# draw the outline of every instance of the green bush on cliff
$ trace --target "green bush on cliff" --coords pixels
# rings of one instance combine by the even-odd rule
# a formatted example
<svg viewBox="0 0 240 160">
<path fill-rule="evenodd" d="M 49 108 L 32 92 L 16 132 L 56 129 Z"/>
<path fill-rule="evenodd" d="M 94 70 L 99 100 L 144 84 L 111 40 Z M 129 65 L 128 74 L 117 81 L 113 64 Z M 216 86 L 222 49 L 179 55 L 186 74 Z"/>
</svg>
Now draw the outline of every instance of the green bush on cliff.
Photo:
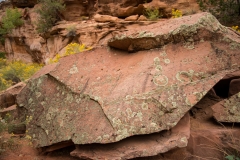
<svg viewBox="0 0 240 160">
<path fill-rule="evenodd" d="M 63 3 L 63 0 L 39 0 L 40 4 L 41 2 L 41 7 L 35 11 L 39 14 L 39 18 L 36 25 L 37 25 L 37 31 L 40 33 L 46 33 L 49 29 L 53 27 L 58 20 L 60 20 L 60 12 L 64 10 L 65 6 Z"/>
<path fill-rule="evenodd" d="M 21 14 L 18 10 L 18 9 L 7 8 L 6 11 L 6 13 L 2 18 L 1 24 L 0 31 L 1 40 L 3 40 L 5 35 L 9 33 L 15 28 L 19 27 L 23 25 L 23 20 L 21 18 L 22 15 Z"/>
<path fill-rule="evenodd" d="M 147 18 L 148 19 L 152 21 L 154 21 L 160 18 L 161 17 L 163 16 L 161 15 L 158 8 L 150 7 L 149 7 L 144 10 L 144 14 Z"/>
<path fill-rule="evenodd" d="M 211 12 L 222 24 L 230 26 L 237 22 L 238 23 L 240 23 L 239 21 L 240 9 L 240 1 L 238 0 L 198 0 L 199 5 L 201 10 Z"/>
</svg>

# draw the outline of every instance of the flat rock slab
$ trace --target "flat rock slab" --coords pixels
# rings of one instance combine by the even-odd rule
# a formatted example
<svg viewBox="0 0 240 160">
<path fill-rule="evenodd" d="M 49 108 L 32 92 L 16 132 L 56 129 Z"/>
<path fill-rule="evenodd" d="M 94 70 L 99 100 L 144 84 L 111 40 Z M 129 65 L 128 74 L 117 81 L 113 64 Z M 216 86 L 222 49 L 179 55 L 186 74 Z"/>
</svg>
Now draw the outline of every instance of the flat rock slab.
<svg viewBox="0 0 240 160">
<path fill-rule="evenodd" d="M 159 48 L 172 43 L 181 43 L 185 48 L 192 49 L 196 48 L 198 43 L 204 42 L 209 40 L 214 42 L 216 40 L 230 43 L 231 48 L 234 48 L 238 46 L 234 41 L 239 40 L 239 36 L 233 36 L 234 34 L 227 28 L 221 25 L 214 16 L 209 13 L 201 13 L 194 15 L 171 19 L 166 21 L 167 20 L 160 21 L 152 24 L 139 26 L 128 28 L 123 32 L 115 33 L 113 37 L 108 41 L 108 45 L 115 48 L 130 52 L 135 52 L 141 50 L 147 50 L 155 48 Z M 215 48 L 219 55 L 222 49 L 218 50 L 219 49 Z M 214 48 L 215 45 L 211 46 Z"/>
<path fill-rule="evenodd" d="M 234 123 L 235 122 L 239 123 L 240 121 L 240 92 L 236 94 L 227 99 L 223 100 L 216 104 L 211 107 L 214 113 L 213 114 L 214 117 L 217 121 L 222 122 L 230 122 Z"/>
<path fill-rule="evenodd" d="M 31 116 L 32 120 L 27 126 L 28 132 L 32 137 L 37 147 L 47 146 L 64 141 L 72 140 L 74 144 L 107 143 L 116 142 L 134 135 L 140 135 L 160 132 L 163 130 L 168 130 L 175 126 L 184 115 L 221 79 L 227 74 L 239 69 L 240 65 L 240 36 L 232 30 L 220 25 L 214 17 L 208 13 L 204 13 L 178 19 L 174 27 L 175 32 L 172 32 L 170 26 L 163 26 L 161 22 L 154 24 L 153 31 L 158 32 L 161 27 L 168 29 L 171 34 L 176 33 L 180 39 L 171 43 L 167 43 L 160 48 L 155 48 L 158 46 L 151 45 L 150 50 L 145 50 L 130 54 L 119 50 L 103 48 L 97 48 L 90 51 L 69 56 L 61 59 L 58 64 L 45 67 L 36 74 L 18 96 L 18 108 L 22 116 Z M 186 24 L 188 19 L 193 24 L 182 30 Z M 187 36 L 191 39 L 191 43 L 187 43 L 183 38 Z M 141 43 L 134 43 L 139 45 L 145 44 L 141 38 Z M 117 44 L 118 41 L 109 40 Z M 140 50 L 134 46 L 135 50 Z"/>
<path fill-rule="evenodd" d="M 116 160 L 121 160 L 134 158 L 139 157 L 143 157 L 152 156 L 156 155 L 160 153 L 164 153 L 173 148 L 180 147 L 178 148 L 186 147 L 188 143 L 188 140 L 190 136 L 190 117 L 188 113 L 178 122 L 178 124 L 169 131 L 164 131 L 147 135 L 143 135 L 130 137 L 125 139 L 118 142 L 107 144 L 97 144 L 77 145 L 75 150 L 70 153 L 73 156 L 83 159 L 94 159 L 103 160 L 107 159 Z"/>
</svg>

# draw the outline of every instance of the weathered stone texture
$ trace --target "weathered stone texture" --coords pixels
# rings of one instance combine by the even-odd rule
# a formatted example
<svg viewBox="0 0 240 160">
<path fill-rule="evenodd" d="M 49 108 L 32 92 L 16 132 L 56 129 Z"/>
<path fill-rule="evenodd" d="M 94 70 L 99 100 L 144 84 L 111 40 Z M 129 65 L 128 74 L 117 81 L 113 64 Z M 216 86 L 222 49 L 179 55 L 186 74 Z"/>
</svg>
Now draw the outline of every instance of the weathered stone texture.
<svg viewBox="0 0 240 160">
<path fill-rule="evenodd" d="M 117 142 L 131 136 L 155 133 L 173 128 L 186 113 L 221 79 L 227 74 L 239 69 L 240 55 L 239 53 L 240 43 L 239 35 L 233 31 L 219 24 L 213 16 L 207 13 L 203 13 L 191 16 L 169 21 L 173 24 L 169 27 L 169 22 L 152 24 L 142 28 L 126 31 L 127 36 L 118 38 L 116 36 L 109 40 L 109 44 L 114 43 L 113 47 L 125 50 L 121 51 L 113 49 L 101 48 L 97 48 L 90 51 L 69 56 L 61 59 L 58 64 L 46 67 L 33 77 L 18 97 L 19 110 L 22 111 L 22 115 L 34 117 L 27 127 L 37 147 L 47 146 L 61 142 L 71 140 L 76 144 L 103 143 L 108 143 Z M 136 53 L 128 54 L 130 44 L 134 46 L 132 51 L 139 51 Z M 129 35 L 139 35 L 139 31 L 145 31 L 143 35 L 129 38 Z M 130 39 L 134 40 L 130 43 L 125 43 Z"/>
<path fill-rule="evenodd" d="M 95 144 L 81 145 L 77 145 L 76 149 L 70 154 L 76 157 L 85 159 L 87 157 L 91 159 L 97 159 L 102 160 L 107 159 L 116 160 L 129 159 L 139 157 L 145 157 L 157 155 L 160 153 L 164 153 L 173 148 L 182 148 L 187 146 L 190 135 L 190 117 L 188 113 L 179 121 L 179 123 L 169 131 L 164 131 L 147 135 L 135 136 L 127 138 L 119 142 L 107 144 Z"/>
<path fill-rule="evenodd" d="M 214 113 L 213 114 L 214 117 L 217 121 L 222 122 L 235 122 L 239 123 L 240 121 L 240 90 L 238 93 L 234 95 L 229 98 L 222 101 L 218 103 L 213 106 L 212 107 Z"/>
</svg>

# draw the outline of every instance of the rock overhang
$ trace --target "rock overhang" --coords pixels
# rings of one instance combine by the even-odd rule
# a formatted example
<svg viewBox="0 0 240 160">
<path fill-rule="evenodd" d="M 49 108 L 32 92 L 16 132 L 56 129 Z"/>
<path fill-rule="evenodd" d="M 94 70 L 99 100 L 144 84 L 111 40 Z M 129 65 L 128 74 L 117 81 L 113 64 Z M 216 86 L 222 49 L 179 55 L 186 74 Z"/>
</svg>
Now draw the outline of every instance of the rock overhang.
<svg viewBox="0 0 240 160">
<path fill-rule="evenodd" d="M 122 50 L 130 52 L 135 52 L 141 50 L 147 50 L 162 47 L 170 43 L 184 43 L 184 45 L 190 49 L 194 49 L 194 44 L 205 40 L 209 40 L 220 39 L 223 41 L 233 42 L 234 41 L 228 28 L 221 25 L 215 17 L 209 13 L 201 13 L 195 15 L 172 19 L 166 21 L 162 21 L 144 26 L 144 25 L 137 28 L 128 29 L 127 31 L 116 34 L 108 41 L 108 45 L 111 47 Z M 224 34 L 229 34 L 226 36 L 222 35 Z"/>
</svg>

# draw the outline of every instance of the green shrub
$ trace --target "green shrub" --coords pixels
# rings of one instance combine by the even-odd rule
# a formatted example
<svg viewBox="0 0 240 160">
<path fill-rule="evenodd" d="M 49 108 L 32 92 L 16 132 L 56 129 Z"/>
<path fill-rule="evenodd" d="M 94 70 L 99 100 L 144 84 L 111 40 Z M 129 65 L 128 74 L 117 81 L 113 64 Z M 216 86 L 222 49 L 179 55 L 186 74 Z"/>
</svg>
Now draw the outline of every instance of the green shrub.
<svg viewBox="0 0 240 160">
<path fill-rule="evenodd" d="M 229 155 L 225 157 L 227 160 L 240 160 L 240 158 L 233 155 Z"/>
<path fill-rule="evenodd" d="M 3 42 L 4 40 L 5 35 L 11 32 L 14 28 L 19 27 L 22 25 L 23 25 L 23 20 L 21 18 L 22 15 L 21 14 L 18 10 L 18 9 L 7 8 L 6 11 L 6 13 L 3 17 L 1 23 L 2 23 L 0 29 L 0 41 Z"/>
<path fill-rule="evenodd" d="M 6 131 L 7 126 L 5 122 L 1 122 L 4 120 L 0 117 L 0 133 L 3 133 L 1 132 Z"/>
<path fill-rule="evenodd" d="M 154 21 L 161 17 L 162 17 L 162 16 L 159 11 L 159 9 L 153 7 L 149 7 L 144 10 L 144 14 L 147 18 L 148 19 L 152 21 Z"/>
<path fill-rule="evenodd" d="M 7 57 L 5 55 L 7 54 L 4 52 L 0 52 L 0 58 L 5 59 Z"/>
<path fill-rule="evenodd" d="M 2 21 L 2 25 L 0 29 L 0 34 L 7 34 L 11 32 L 12 30 L 13 29 L 22 25 L 23 25 L 23 20 L 21 19 L 21 15 L 22 16 L 20 12 L 16 9 L 7 8 L 6 10 L 6 14 L 7 15 L 3 16 Z"/>
<path fill-rule="evenodd" d="M 53 27 L 58 20 L 60 20 L 60 12 L 64 10 L 65 6 L 63 3 L 63 0 L 39 0 L 40 4 L 41 2 L 41 7 L 35 11 L 40 15 L 38 16 L 40 16 L 38 20 L 36 26 L 37 24 L 37 31 L 40 33 L 46 33 L 49 29 Z"/>
<path fill-rule="evenodd" d="M 198 0 L 199 5 L 201 10 L 210 12 L 211 13 L 223 24 L 226 25 L 232 25 L 232 23 L 236 23 L 236 22 L 239 18 L 240 5 L 239 0 Z"/>
</svg>

